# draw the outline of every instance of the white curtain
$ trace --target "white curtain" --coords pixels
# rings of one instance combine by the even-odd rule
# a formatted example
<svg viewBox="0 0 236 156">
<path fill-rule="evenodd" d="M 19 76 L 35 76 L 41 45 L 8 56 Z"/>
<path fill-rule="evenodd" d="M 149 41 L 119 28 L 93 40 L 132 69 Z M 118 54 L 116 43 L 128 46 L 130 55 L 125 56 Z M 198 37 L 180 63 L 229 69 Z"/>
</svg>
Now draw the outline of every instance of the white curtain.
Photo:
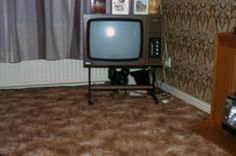
<svg viewBox="0 0 236 156">
<path fill-rule="evenodd" d="M 79 28 L 77 29 L 75 21 L 77 13 L 76 10 L 78 6 L 76 4 L 76 0 L 0 0 L 0 62 L 17 62 L 25 60 L 43 59 L 52 60 L 71 58 L 80 58 L 79 49 L 77 39 L 80 39 L 78 34 Z"/>
</svg>

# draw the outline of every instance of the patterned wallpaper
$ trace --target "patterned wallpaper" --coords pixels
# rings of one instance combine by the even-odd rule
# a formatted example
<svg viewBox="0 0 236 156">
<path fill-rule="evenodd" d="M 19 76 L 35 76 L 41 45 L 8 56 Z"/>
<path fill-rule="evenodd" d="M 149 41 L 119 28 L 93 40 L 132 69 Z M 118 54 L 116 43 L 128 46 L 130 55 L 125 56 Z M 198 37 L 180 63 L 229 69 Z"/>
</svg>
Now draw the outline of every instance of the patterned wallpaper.
<svg viewBox="0 0 236 156">
<path fill-rule="evenodd" d="M 236 0 L 163 0 L 162 3 L 164 33 L 167 42 L 169 55 L 172 59 L 172 67 L 166 71 L 167 73 L 167 80 L 170 85 L 188 94 L 206 102 L 210 103 L 211 99 L 211 90 L 214 54 L 214 41 L 216 32 L 232 32 L 235 25 L 236 27 Z"/>
</svg>

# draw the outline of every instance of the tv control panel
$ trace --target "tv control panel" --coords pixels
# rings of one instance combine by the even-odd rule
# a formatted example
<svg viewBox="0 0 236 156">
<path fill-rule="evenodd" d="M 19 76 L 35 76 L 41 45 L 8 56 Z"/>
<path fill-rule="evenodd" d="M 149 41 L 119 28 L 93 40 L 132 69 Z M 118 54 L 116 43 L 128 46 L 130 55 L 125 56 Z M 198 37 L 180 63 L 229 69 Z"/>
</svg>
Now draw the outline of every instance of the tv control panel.
<svg viewBox="0 0 236 156">
<path fill-rule="evenodd" d="M 149 41 L 149 57 L 152 58 L 160 58 L 161 54 L 161 38 L 150 38 Z"/>
</svg>

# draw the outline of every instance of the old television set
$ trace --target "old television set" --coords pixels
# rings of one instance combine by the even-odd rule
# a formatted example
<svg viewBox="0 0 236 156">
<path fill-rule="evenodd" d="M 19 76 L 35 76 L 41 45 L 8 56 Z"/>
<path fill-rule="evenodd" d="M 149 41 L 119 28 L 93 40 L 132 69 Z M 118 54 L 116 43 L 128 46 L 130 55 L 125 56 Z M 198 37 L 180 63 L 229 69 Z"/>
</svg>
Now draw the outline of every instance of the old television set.
<svg viewBox="0 0 236 156">
<path fill-rule="evenodd" d="M 224 116 L 222 124 L 223 129 L 227 130 L 227 131 L 236 136 L 236 95 L 228 95 L 226 99 L 226 103 L 225 107 Z"/>
<path fill-rule="evenodd" d="M 122 66 L 138 66 L 161 65 L 161 42 L 162 44 L 161 35 L 161 18 L 159 17 L 152 18 L 147 16 L 128 15 L 124 16 L 120 15 L 94 14 L 85 14 L 83 17 L 83 33 L 84 65 L 86 67 L 99 67 Z"/>
</svg>

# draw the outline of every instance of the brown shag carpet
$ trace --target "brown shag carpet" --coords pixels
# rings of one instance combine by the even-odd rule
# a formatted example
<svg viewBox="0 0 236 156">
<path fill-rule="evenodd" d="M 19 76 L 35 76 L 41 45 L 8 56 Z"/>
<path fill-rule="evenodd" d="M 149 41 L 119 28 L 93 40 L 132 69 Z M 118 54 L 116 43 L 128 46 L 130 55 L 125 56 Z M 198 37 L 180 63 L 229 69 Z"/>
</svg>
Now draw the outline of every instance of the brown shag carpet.
<svg viewBox="0 0 236 156">
<path fill-rule="evenodd" d="M 195 123 L 205 118 L 208 115 L 178 99 L 173 98 L 170 103 L 155 105 L 150 96 L 142 97 L 132 97 L 112 92 L 99 92 L 93 93 L 96 103 L 92 106 L 87 105 L 86 96 L 86 89 L 82 87 L 76 88 L 56 88 L 38 89 L 20 90 L 0 91 L 0 155 L 5 156 L 71 156 L 230 156 L 218 147 L 190 130 L 190 127 Z"/>
</svg>

